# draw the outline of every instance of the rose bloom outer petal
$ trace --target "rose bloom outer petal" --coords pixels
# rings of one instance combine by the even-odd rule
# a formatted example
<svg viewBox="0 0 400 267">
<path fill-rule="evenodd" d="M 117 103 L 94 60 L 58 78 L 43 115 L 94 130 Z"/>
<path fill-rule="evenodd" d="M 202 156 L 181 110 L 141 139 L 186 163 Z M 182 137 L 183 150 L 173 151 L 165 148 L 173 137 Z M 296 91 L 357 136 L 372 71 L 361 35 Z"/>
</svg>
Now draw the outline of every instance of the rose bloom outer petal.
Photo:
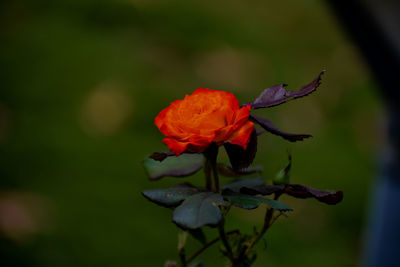
<svg viewBox="0 0 400 267">
<path fill-rule="evenodd" d="M 156 116 L 154 123 L 160 130 L 163 125 L 165 121 L 166 114 L 169 110 L 169 107 L 168 107 L 164 109 Z"/>
<path fill-rule="evenodd" d="M 156 117 L 154 122 L 155 124 L 163 134 L 167 136 L 172 135 L 175 131 L 174 129 L 170 127 L 169 118 L 171 111 L 178 108 L 181 104 L 183 100 L 175 100 L 166 108 L 161 111 Z"/>
<path fill-rule="evenodd" d="M 185 142 L 180 142 L 175 139 L 170 137 L 167 137 L 162 140 L 162 142 L 166 145 L 167 145 L 171 152 L 172 152 L 178 156 L 186 150 L 189 143 Z"/>
<path fill-rule="evenodd" d="M 214 141 L 219 145 L 223 144 L 226 141 L 227 137 L 231 136 L 234 131 L 235 130 L 234 125 L 229 125 L 220 129 L 215 132 L 215 137 Z"/>
<path fill-rule="evenodd" d="M 244 148 L 242 149 L 247 149 L 247 144 L 248 146 L 250 136 L 254 129 L 254 124 L 250 121 L 248 121 L 241 127 L 236 131 L 233 133 L 228 141 L 229 142 L 232 144 L 238 145 L 242 147 Z"/>
<path fill-rule="evenodd" d="M 216 136 L 215 141 L 218 143 L 225 141 L 228 139 L 231 139 L 232 134 L 233 134 L 248 121 L 248 116 L 249 118 L 251 106 L 247 105 L 236 112 L 234 120 L 231 124 L 223 128 L 216 131 Z"/>
<path fill-rule="evenodd" d="M 210 136 L 192 136 L 189 140 L 188 150 L 191 152 L 202 152 L 206 149 L 207 149 L 210 144 L 214 141 L 215 137 L 214 135 Z"/>
<path fill-rule="evenodd" d="M 248 121 L 248 118 L 250 114 L 251 106 L 249 105 L 247 105 L 239 109 L 236 113 L 236 115 L 234 121 L 233 120 L 232 124 L 240 124 L 245 122 Z"/>
</svg>

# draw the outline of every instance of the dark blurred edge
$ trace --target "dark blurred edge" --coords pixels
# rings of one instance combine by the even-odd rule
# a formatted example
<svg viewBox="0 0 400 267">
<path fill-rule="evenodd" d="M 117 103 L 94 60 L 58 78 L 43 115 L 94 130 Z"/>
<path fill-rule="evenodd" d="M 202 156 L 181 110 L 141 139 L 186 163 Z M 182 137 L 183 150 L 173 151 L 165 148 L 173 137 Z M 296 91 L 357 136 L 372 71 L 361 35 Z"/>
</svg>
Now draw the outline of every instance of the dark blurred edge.
<svg viewBox="0 0 400 267">
<path fill-rule="evenodd" d="M 396 212 L 398 203 L 400 203 L 400 164 L 399 157 L 400 141 L 400 108 L 398 104 L 400 92 L 398 82 L 398 73 L 400 69 L 400 42 L 397 38 L 400 34 L 399 25 L 400 1 L 390 0 L 378 0 L 370 1 L 350 0 L 346 1 L 328 0 L 329 5 L 350 37 L 356 44 L 372 71 L 385 102 L 388 118 L 387 148 L 382 149 L 383 156 L 380 160 L 381 166 L 380 178 L 376 180 L 369 213 L 369 225 L 367 229 L 361 266 L 396 266 L 400 260 L 400 213 Z"/>
</svg>

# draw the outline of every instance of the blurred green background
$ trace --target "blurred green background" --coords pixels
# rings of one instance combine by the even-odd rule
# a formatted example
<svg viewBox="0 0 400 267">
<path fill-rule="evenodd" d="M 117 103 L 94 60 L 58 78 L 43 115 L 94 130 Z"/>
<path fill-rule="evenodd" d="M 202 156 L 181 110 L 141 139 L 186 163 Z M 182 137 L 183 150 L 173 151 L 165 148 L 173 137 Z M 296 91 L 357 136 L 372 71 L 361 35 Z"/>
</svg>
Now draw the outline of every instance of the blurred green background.
<svg viewBox="0 0 400 267">
<path fill-rule="evenodd" d="M 266 87 L 284 82 L 294 91 L 309 82 L 323 69 L 327 69 L 321 87 L 311 96 L 256 113 L 269 118 L 283 130 L 314 135 L 312 139 L 293 144 L 267 133 L 259 139 L 259 151 L 255 163 L 264 166 L 264 177 L 268 179 L 287 163 L 286 149 L 293 153 L 293 182 L 306 184 L 321 189 L 340 189 L 344 191 L 344 201 L 338 206 L 327 206 L 312 200 L 281 199 L 295 208 L 288 218 L 280 219 L 267 235 L 268 249 L 258 246 L 259 256 L 256 266 L 353 266 L 357 264 L 362 246 L 370 187 L 375 171 L 375 151 L 383 137 L 380 130 L 383 119 L 381 104 L 370 74 L 354 45 L 348 40 L 323 0 L 184 1 L 142 0 L 34 0 L 13 0 L 0 2 L 0 266 L 162 266 L 166 259 L 176 259 L 176 227 L 171 222 L 171 212 L 146 201 L 140 194 L 141 190 L 167 186 L 183 181 L 172 178 L 153 183 L 146 179 L 141 162 L 149 153 L 166 150 L 161 142 L 162 136 L 153 124 L 155 116 L 172 101 L 192 92 L 198 87 L 226 90 L 235 94 L 242 103 L 254 98 Z M 233 209 L 226 229 L 242 228 L 250 234 L 254 225 L 261 225 L 264 208 L 249 212 Z M 215 245 L 204 254 L 208 266 L 223 266 Z M 196 241 L 190 240 L 189 255 L 201 246 Z M 198 173 L 191 181 L 201 184 L 202 178 Z M 209 239 L 217 235 L 216 231 L 211 229 L 207 231 Z"/>
</svg>

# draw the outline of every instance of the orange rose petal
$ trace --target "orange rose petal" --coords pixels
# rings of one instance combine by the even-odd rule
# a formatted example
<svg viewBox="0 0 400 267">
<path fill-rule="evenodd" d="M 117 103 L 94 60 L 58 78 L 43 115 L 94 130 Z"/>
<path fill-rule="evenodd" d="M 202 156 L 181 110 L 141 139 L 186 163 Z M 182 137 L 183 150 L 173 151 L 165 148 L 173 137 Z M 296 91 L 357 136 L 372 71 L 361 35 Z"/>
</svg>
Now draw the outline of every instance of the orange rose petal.
<svg viewBox="0 0 400 267">
<path fill-rule="evenodd" d="M 216 134 L 215 139 L 214 141 L 218 144 L 226 140 L 227 136 L 230 136 L 234 130 L 232 125 L 230 125 L 225 127 L 224 127 L 216 131 L 215 134 Z"/>
<path fill-rule="evenodd" d="M 171 103 L 170 106 L 161 111 L 155 119 L 155 124 L 164 135 L 169 136 L 174 134 L 174 127 L 170 127 L 173 126 L 168 122 L 175 117 L 174 111 L 178 110 L 183 100 L 176 100 Z"/>
<path fill-rule="evenodd" d="M 178 156 L 185 151 L 189 143 L 180 142 L 175 139 L 170 137 L 167 137 L 162 140 L 162 142 L 166 145 L 167 145 L 170 150 L 177 156 Z"/>
<path fill-rule="evenodd" d="M 206 95 L 212 95 L 212 98 L 207 99 L 208 102 L 211 101 L 215 100 L 216 101 L 218 105 L 228 105 L 233 109 L 231 110 L 235 110 L 239 109 L 239 103 L 235 96 L 231 93 L 222 91 L 209 89 L 201 88 L 197 88 L 193 93 L 191 96 L 202 94 L 202 99 Z"/>
<path fill-rule="evenodd" d="M 154 120 L 156 126 L 160 129 L 164 123 L 165 117 L 166 117 L 166 113 L 169 111 L 169 107 L 168 107 L 164 109 L 156 116 L 155 121 Z"/>
<path fill-rule="evenodd" d="M 233 133 L 229 140 L 227 141 L 230 142 L 232 144 L 238 145 L 243 147 L 243 149 L 246 149 L 249 141 L 249 138 L 251 134 L 254 129 L 254 125 L 252 122 L 248 121 L 243 126 Z"/>
<path fill-rule="evenodd" d="M 234 122 L 231 123 L 235 124 L 242 123 L 243 121 L 247 121 L 250 114 L 251 106 L 249 105 L 247 105 L 239 109 L 236 113 L 236 114 Z"/>
<path fill-rule="evenodd" d="M 207 147 L 214 141 L 215 137 L 214 133 L 213 135 L 206 136 L 202 136 L 198 135 L 192 136 L 189 138 L 189 142 L 194 145 L 196 146 L 200 146 Z"/>
<path fill-rule="evenodd" d="M 237 111 L 235 115 L 235 119 L 232 125 L 230 125 L 221 129 L 216 132 L 217 137 L 216 138 L 216 142 L 218 142 L 221 140 L 232 139 L 231 135 L 234 133 L 247 122 L 248 122 L 248 119 L 250 112 L 251 107 L 249 105 L 244 107 Z"/>
</svg>

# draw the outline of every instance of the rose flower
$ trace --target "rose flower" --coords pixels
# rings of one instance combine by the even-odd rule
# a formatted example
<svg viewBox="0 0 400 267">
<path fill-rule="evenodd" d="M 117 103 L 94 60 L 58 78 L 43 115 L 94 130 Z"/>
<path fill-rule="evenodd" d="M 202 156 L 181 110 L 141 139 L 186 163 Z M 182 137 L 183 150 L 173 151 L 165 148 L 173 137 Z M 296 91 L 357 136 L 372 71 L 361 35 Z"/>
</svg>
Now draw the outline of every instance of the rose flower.
<svg viewBox="0 0 400 267">
<path fill-rule="evenodd" d="M 221 91 L 199 88 L 191 95 L 186 95 L 184 99 L 172 102 L 170 106 L 160 112 L 155 119 L 155 124 L 166 137 L 163 139 L 163 143 L 168 146 L 171 151 L 178 156 L 184 151 L 195 152 L 202 152 L 208 148 L 211 143 L 215 143 L 221 145 L 228 142 L 229 143 L 240 146 L 246 149 L 248 144 L 250 135 L 254 129 L 254 124 L 249 119 L 251 106 L 247 105 L 241 108 L 238 101 L 233 94 Z"/>
</svg>

